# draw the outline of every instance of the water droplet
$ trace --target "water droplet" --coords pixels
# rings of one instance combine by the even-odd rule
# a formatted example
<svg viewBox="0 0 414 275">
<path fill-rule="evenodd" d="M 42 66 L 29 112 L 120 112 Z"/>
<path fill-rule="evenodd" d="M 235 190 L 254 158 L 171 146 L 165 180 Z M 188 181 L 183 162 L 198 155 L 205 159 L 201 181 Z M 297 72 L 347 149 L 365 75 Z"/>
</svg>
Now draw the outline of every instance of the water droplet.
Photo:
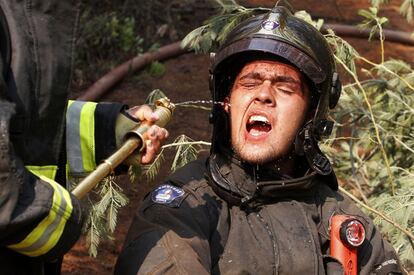
<svg viewBox="0 0 414 275">
<path fill-rule="evenodd" d="M 194 105 L 201 105 L 212 104 L 216 104 L 224 106 L 224 102 L 216 101 L 213 102 L 212 100 L 194 100 L 190 101 L 187 101 L 175 103 L 173 103 L 177 106 Z"/>
</svg>

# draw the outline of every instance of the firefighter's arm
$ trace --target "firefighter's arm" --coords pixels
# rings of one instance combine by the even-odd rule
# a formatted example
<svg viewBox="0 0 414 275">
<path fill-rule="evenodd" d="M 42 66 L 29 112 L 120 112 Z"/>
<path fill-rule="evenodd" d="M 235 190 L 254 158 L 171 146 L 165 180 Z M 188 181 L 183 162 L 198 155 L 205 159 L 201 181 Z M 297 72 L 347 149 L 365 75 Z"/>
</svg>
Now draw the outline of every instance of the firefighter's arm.
<svg viewBox="0 0 414 275">
<path fill-rule="evenodd" d="M 0 227 L 1 245 L 5 246 L 14 251 L 31 257 L 43 257 L 47 259 L 54 259 L 66 253 L 73 245 L 77 240 L 80 235 L 82 224 L 82 212 L 78 200 L 65 189 L 54 181 L 42 176 L 40 178 L 29 172 L 17 164 L 17 168 L 12 168 L 7 180 L 1 185 L 15 186 L 19 186 L 18 192 L 14 193 L 15 199 L 10 201 L 9 207 L 1 208 L 2 218 Z M 13 161 L 17 163 L 18 159 Z"/>
<path fill-rule="evenodd" d="M 9 119 L 13 112 L 13 105 L 0 98 L 0 216 L 0 245 L 22 254 L 32 257 L 43 257 L 47 259 L 53 259 L 66 253 L 79 237 L 82 223 L 82 213 L 77 199 L 73 197 L 62 187 L 54 181 L 42 176 L 38 177 L 26 170 L 19 158 L 14 154 L 12 145 L 9 141 Z"/>
<path fill-rule="evenodd" d="M 126 244 L 118 259 L 115 269 L 115 274 L 211 274 L 211 260 L 209 238 L 210 227 L 208 214 L 203 205 L 197 203 L 197 199 L 192 194 L 182 193 L 180 188 L 174 189 L 168 185 L 162 185 L 147 196 L 130 229 Z"/>
<path fill-rule="evenodd" d="M 66 117 L 66 146 L 68 159 L 69 175 L 77 177 L 84 177 L 96 168 L 99 163 L 113 153 L 121 144 L 126 133 L 144 120 L 155 122 L 158 118 L 153 113 L 151 108 L 145 105 L 128 109 L 127 110 L 125 105 L 117 103 L 101 103 L 77 101 L 69 101 Z M 150 127 L 145 150 L 138 156 L 136 153 L 130 160 L 128 164 L 147 164 L 153 161 L 163 142 L 168 136 L 168 132 L 164 129 L 154 125 Z"/>
</svg>

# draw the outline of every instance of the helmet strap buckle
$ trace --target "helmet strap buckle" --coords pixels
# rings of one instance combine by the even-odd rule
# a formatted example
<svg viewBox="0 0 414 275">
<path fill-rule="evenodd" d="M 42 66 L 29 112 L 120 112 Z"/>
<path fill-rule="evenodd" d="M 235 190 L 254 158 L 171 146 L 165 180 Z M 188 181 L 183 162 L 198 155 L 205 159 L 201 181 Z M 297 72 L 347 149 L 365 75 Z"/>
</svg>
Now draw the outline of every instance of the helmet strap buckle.
<svg viewBox="0 0 414 275">
<path fill-rule="evenodd" d="M 316 172 L 321 175 L 329 175 L 332 171 L 332 167 L 329 161 L 325 155 L 321 151 L 313 135 L 312 127 L 312 123 L 307 123 L 304 127 L 300 132 L 297 137 L 295 142 L 296 152 L 302 155 L 305 155 L 307 161 L 310 168 Z"/>
<path fill-rule="evenodd" d="M 330 120 L 322 119 L 316 123 L 316 127 L 314 129 L 317 133 L 315 134 L 317 134 L 316 138 L 319 140 L 323 137 L 327 137 L 331 134 L 333 130 L 334 122 Z"/>
</svg>

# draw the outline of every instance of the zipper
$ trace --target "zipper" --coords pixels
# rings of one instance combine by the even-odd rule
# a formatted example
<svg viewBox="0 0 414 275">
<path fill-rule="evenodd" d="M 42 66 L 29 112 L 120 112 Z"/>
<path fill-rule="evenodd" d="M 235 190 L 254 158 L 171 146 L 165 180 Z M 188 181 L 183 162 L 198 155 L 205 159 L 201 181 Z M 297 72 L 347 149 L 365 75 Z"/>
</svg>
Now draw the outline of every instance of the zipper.
<svg viewBox="0 0 414 275">
<path fill-rule="evenodd" d="M 278 257 L 277 253 L 278 249 L 276 239 L 269 224 L 269 223 L 266 222 L 262 215 L 258 212 L 257 211 L 256 215 L 259 220 L 263 225 L 265 228 L 272 243 L 273 256 L 273 265 L 272 263 L 273 269 L 273 273 L 274 275 L 278 274 L 278 270 L 276 262 Z"/>
</svg>

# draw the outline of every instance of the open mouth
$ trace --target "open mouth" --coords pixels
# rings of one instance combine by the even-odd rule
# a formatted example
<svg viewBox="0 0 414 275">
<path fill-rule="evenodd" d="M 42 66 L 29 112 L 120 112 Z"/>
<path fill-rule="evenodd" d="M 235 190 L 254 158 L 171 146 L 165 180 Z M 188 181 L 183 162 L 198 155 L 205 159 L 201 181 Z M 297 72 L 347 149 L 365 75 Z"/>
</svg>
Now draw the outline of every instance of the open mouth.
<svg viewBox="0 0 414 275">
<path fill-rule="evenodd" d="M 269 121 L 265 116 L 261 115 L 252 115 L 248 120 L 246 127 L 248 133 L 253 136 L 259 136 L 267 133 L 271 131 L 272 127 Z"/>
</svg>

